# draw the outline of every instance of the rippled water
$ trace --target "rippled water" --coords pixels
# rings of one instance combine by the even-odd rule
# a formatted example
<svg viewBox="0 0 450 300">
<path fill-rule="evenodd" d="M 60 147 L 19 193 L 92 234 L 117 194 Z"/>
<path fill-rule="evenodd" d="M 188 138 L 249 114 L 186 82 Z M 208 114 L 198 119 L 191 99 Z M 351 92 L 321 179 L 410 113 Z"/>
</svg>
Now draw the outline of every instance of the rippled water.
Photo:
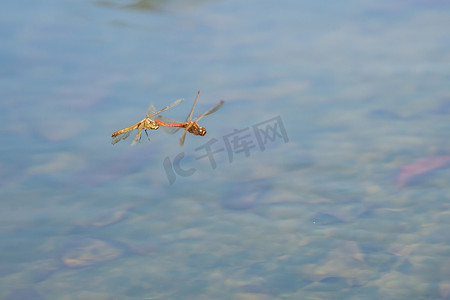
<svg viewBox="0 0 450 300">
<path fill-rule="evenodd" d="M 450 5 L 445 1 L 328 1 L 317 3 L 302 1 L 108 1 L 6 3 L 1 12 L 2 28 L 0 99 L 1 144 L 0 177 L 0 299 L 450 299 L 450 236 L 447 232 L 450 221 L 450 133 L 449 42 Z M 183 149 L 178 146 L 179 133 L 172 135 L 153 130 L 132 148 L 132 137 L 111 146 L 111 133 L 140 121 L 151 102 L 159 109 L 182 97 L 186 100 L 163 114 L 171 118 L 184 121 L 199 88 L 201 92 L 194 116 L 205 112 L 223 98 L 227 101 L 221 109 L 198 122 L 208 130 L 206 137 L 188 135 Z"/>
</svg>

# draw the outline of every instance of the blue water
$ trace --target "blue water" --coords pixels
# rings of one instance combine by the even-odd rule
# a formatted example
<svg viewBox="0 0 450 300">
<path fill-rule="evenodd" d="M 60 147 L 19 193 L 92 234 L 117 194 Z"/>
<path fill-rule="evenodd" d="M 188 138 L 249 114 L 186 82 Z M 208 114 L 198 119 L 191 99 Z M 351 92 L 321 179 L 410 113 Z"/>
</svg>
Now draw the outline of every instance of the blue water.
<svg viewBox="0 0 450 300">
<path fill-rule="evenodd" d="M 289 1 L 103 1 L 42 1 L 33 3 L 5 2 L 1 11 L 0 82 L 0 222 L 0 299 L 450 299 L 449 181 L 450 177 L 450 59 L 450 6 L 447 1 Z M 200 88 L 200 96 L 194 115 L 200 115 L 224 98 L 225 106 L 198 122 L 208 130 L 206 137 L 187 135 L 184 147 L 177 145 L 181 132 L 171 136 L 160 129 L 143 134 L 140 144 L 129 146 L 134 136 L 111 146 L 111 133 L 142 120 L 151 102 L 159 109 L 182 97 L 186 100 L 162 115 L 184 121 Z"/>
</svg>

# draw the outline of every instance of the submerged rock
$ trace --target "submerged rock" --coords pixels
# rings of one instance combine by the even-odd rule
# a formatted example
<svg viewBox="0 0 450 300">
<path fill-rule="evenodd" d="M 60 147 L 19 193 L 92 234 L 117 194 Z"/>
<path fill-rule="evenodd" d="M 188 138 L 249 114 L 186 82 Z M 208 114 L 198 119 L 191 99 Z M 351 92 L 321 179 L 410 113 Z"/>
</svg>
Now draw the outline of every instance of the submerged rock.
<svg viewBox="0 0 450 300">
<path fill-rule="evenodd" d="M 450 165 L 450 156 L 435 156 L 431 157 L 428 157 L 402 167 L 396 179 L 396 187 L 401 188 L 404 186 L 414 178 L 418 176 L 429 172 L 438 168 L 444 167 Z"/>
<path fill-rule="evenodd" d="M 235 210 L 242 210 L 252 208 L 257 205 L 259 201 L 263 196 L 266 193 L 271 189 L 271 185 L 267 179 L 258 179 L 250 181 L 236 183 L 233 185 L 233 189 L 227 193 L 224 197 L 220 199 L 220 205 L 224 208 Z"/>
<path fill-rule="evenodd" d="M 313 224 L 322 225 L 329 225 L 334 224 L 343 223 L 343 221 L 333 214 L 324 212 L 318 212 L 311 217 L 310 220 Z"/>
<path fill-rule="evenodd" d="M 104 227 L 115 224 L 121 221 L 126 217 L 128 212 L 129 206 L 126 207 L 116 208 L 103 211 L 94 216 L 87 221 L 78 223 L 71 231 L 72 233 L 76 233 L 85 231 L 89 231 L 94 229 Z"/>
<path fill-rule="evenodd" d="M 442 299 L 450 299 L 450 282 L 441 282 L 439 285 L 440 297 L 441 295 Z"/>
<path fill-rule="evenodd" d="M 125 251 L 123 248 L 101 240 L 90 238 L 82 238 L 82 239 L 72 242 L 66 249 L 61 256 L 61 260 L 63 264 L 67 267 L 83 267 L 88 266 L 107 261 L 112 260 L 121 256 Z"/>
</svg>

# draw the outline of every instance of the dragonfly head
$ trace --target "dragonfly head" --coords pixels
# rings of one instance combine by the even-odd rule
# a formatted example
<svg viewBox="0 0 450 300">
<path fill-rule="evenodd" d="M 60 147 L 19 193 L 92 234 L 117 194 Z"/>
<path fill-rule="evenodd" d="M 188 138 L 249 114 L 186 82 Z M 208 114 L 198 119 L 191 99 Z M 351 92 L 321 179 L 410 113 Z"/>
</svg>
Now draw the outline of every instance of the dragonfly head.
<svg viewBox="0 0 450 300">
<path fill-rule="evenodd" d="M 204 136 L 207 132 L 205 128 L 203 127 L 199 127 L 198 132 L 200 136 Z"/>
</svg>

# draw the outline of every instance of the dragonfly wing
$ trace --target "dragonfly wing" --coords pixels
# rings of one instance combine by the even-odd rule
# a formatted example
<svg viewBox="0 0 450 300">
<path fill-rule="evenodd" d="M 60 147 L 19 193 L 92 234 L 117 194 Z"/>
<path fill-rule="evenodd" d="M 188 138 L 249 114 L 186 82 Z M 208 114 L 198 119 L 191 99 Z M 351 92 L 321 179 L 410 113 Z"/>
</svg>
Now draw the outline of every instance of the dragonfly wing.
<svg viewBox="0 0 450 300">
<path fill-rule="evenodd" d="M 180 146 L 183 146 L 184 144 L 185 139 L 187 131 L 187 128 L 186 128 L 182 135 L 181 135 L 179 143 L 180 143 Z"/>
<path fill-rule="evenodd" d="M 184 101 L 184 99 L 180 99 L 176 101 L 162 109 L 156 112 L 152 113 L 146 117 L 152 118 L 151 117 L 162 112 L 163 111 L 164 111 Z"/>
<path fill-rule="evenodd" d="M 122 133 L 117 135 L 114 137 L 113 138 L 111 143 L 114 145 L 115 144 L 121 140 L 125 140 L 130 134 L 132 130 L 128 131 L 126 131 Z"/>
<path fill-rule="evenodd" d="M 219 103 L 218 103 L 213 107 L 209 110 L 200 116 L 195 119 L 196 123 L 198 121 L 205 116 L 211 114 L 215 112 L 221 108 L 225 102 L 224 100 L 220 100 Z"/>
<path fill-rule="evenodd" d="M 138 129 L 138 131 L 131 145 L 133 145 L 139 142 L 141 138 L 142 129 L 140 129 L 142 128 Z"/>
<path fill-rule="evenodd" d="M 165 132 L 172 135 L 179 131 L 180 127 L 173 127 L 161 126 L 161 127 L 163 130 Z"/>
<path fill-rule="evenodd" d="M 181 127 L 174 127 L 161 125 L 161 127 L 165 132 L 169 134 L 173 134 L 179 131 L 180 128 L 183 128 Z M 180 123 L 176 121 L 166 117 L 159 115 L 158 118 L 159 121 L 169 124 L 177 124 Z"/>
<path fill-rule="evenodd" d="M 185 122 L 191 121 L 193 114 L 193 112 L 197 102 L 199 96 L 200 90 L 198 92 L 192 108 L 190 112 L 187 117 Z"/>
<path fill-rule="evenodd" d="M 151 115 L 153 115 L 156 111 L 156 110 L 153 104 L 150 104 L 149 109 L 148 109 L 144 118 L 144 119 Z"/>
</svg>

